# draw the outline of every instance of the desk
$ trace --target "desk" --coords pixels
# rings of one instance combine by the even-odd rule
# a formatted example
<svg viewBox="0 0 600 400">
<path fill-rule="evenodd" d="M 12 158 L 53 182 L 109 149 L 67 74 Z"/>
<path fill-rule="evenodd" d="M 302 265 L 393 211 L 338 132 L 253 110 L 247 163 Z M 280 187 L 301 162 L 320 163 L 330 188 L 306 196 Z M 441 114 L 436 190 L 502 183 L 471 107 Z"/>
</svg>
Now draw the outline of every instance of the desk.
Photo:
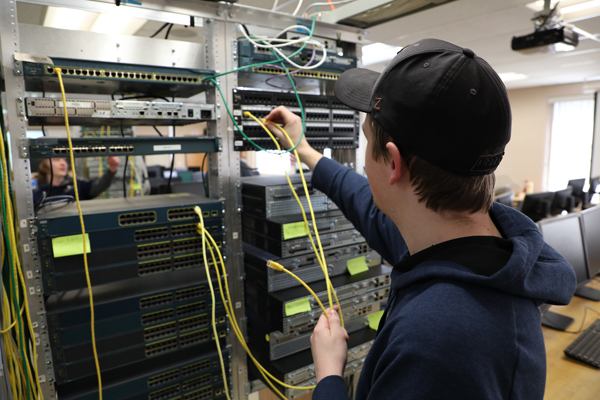
<svg viewBox="0 0 600 400">
<path fill-rule="evenodd" d="M 579 334 L 566 333 L 543 327 L 543 332 L 547 355 L 547 375 L 545 400 L 596 400 L 600 398 L 600 370 L 567 357 L 563 352 L 565 348 L 577 338 Z M 600 312 L 600 303 L 588 300 L 575 296 L 569 305 L 563 307 L 553 306 L 549 310 L 574 318 L 574 323 L 567 329 L 571 331 L 577 331 L 581 325 L 586 306 Z M 589 327 L 593 321 L 600 318 L 598 314 L 588 310 L 583 330 Z M 587 285 L 600 290 L 600 281 L 593 281 Z"/>
</svg>

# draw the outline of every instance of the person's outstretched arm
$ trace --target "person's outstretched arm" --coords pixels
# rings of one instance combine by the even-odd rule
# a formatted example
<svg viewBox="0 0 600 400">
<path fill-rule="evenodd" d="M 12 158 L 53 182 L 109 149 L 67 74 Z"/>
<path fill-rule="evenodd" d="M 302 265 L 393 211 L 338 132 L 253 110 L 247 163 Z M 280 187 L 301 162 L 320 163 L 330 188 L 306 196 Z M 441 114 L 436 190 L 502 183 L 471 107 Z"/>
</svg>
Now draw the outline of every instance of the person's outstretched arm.
<svg viewBox="0 0 600 400">
<path fill-rule="evenodd" d="M 108 166 L 108 170 L 101 177 L 93 179 L 89 188 L 88 199 L 92 199 L 96 197 L 109 188 L 115 175 L 120 162 L 118 157 L 114 156 L 106 158 Z"/>
<path fill-rule="evenodd" d="M 301 118 L 281 105 L 270 112 L 266 119 L 282 125 L 294 143 L 300 142 L 296 149 L 300 158 L 314 173 L 312 179 L 313 186 L 323 192 L 333 200 L 344 214 L 364 237 L 369 245 L 391 264 L 397 263 L 408 251 L 404 241 L 395 224 L 384 214 L 377 207 L 374 203 L 369 184 L 366 178 L 332 160 L 324 158 L 322 154 L 311 147 L 304 136 L 300 141 L 302 129 Z M 278 127 L 272 124 L 266 124 L 269 128 L 280 141 L 289 150 L 292 146 Z"/>
</svg>

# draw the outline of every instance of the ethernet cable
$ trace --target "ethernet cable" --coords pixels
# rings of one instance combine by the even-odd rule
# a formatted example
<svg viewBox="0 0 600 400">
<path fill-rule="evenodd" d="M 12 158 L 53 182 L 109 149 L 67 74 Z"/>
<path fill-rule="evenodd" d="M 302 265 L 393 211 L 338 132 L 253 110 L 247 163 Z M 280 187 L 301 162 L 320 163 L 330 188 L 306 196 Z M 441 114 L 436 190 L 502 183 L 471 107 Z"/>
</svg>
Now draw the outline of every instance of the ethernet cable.
<svg viewBox="0 0 600 400">
<path fill-rule="evenodd" d="M 30 336 L 33 339 L 34 334 L 27 297 L 27 290 L 17 251 L 18 247 L 15 232 L 14 208 L 12 204 L 11 191 L 9 187 L 9 181 L 8 166 L 4 141 L 4 132 L 0 131 L 0 147 L 2 171 L 0 178 L 2 182 L 2 194 L 1 199 L 2 207 L 2 222 L 8 249 L 9 272 L 11 285 L 10 290 L 13 301 L 13 306 L 11 310 L 13 317 L 17 323 L 15 327 L 20 343 L 20 347 L 14 342 L 9 343 L 8 353 L 12 356 L 13 369 L 11 376 L 21 390 L 21 375 L 25 382 L 25 390 L 27 399 L 36 398 L 41 394 L 41 390 L 38 377 L 37 360 L 37 351 L 35 343 L 30 348 L 33 358 L 31 363 L 34 367 L 32 372 L 29 357 L 24 354 L 27 349 L 25 345 L 23 323 L 19 306 L 19 286 L 16 282 L 20 283 L 22 287 L 24 309 Z M 30 380 L 35 376 L 35 383 L 31 386 Z M 20 349 L 21 354 L 17 355 Z M 7 336 L 12 339 L 11 335 Z"/>
<path fill-rule="evenodd" d="M 330 307 L 334 306 L 333 305 L 331 294 L 333 292 L 336 302 L 341 309 L 337 296 L 330 281 L 325 261 L 322 245 L 320 239 L 312 205 L 305 178 L 302 170 L 300 170 L 300 174 L 310 210 L 311 216 L 318 245 L 318 252 L 311 235 L 304 208 L 294 189 L 287 172 L 285 174 L 289 185 L 293 194 L 301 209 L 307 233 L 308 233 L 311 244 L 326 279 L 326 285 Z M 280 145 L 272 134 L 261 121 L 249 112 L 244 112 L 244 116 L 249 116 L 255 120 L 267 133 L 275 143 L 279 149 Z M 291 139 L 283 127 L 277 125 L 282 131 L 290 143 L 293 144 Z M 294 150 L 294 154 L 299 164 L 301 161 L 296 150 Z M 342 326 L 344 326 L 343 316 L 340 313 Z M 265 121 L 275 125 L 272 121 L 266 121 Z M 327 311 L 325 314 L 328 317 Z"/>
<path fill-rule="evenodd" d="M 220 345 L 219 336 L 216 327 L 216 304 L 213 286 L 210 274 L 208 261 L 206 255 L 206 243 L 204 223 L 203 219 L 202 212 L 199 206 L 195 206 L 194 211 L 199 217 L 199 221 L 198 228 L 201 229 L 203 258 L 207 280 L 209 285 L 212 303 L 212 313 L 211 313 L 213 333 L 219 356 L 224 384 L 224 388 L 227 399 L 231 400 L 229 394 L 227 381 L 227 377 Z M 213 261 L 214 263 L 214 256 Z"/>
<path fill-rule="evenodd" d="M 262 43 L 258 42 L 248 35 L 245 29 L 241 29 L 242 32 L 246 39 L 254 45 L 258 47 L 271 49 L 280 57 L 296 68 L 305 69 L 315 69 L 322 65 L 327 59 L 327 50 L 323 43 L 322 43 L 317 40 L 313 40 L 310 36 L 305 38 L 287 40 L 289 39 L 281 39 L 277 37 L 278 36 L 292 29 L 301 29 L 306 30 L 310 34 L 311 30 L 305 26 L 301 25 L 294 25 L 283 30 L 277 34 L 276 37 L 270 38 L 265 36 L 255 35 Z M 308 65 L 300 66 L 290 59 L 299 52 L 295 52 L 291 57 L 286 56 L 278 47 L 281 47 L 289 46 L 296 43 L 312 44 L 320 48 L 323 52 L 321 60 L 315 64 L 307 66 Z M 272 44 L 280 42 L 279 44 Z"/>
<path fill-rule="evenodd" d="M 235 313 L 233 309 L 227 277 L 223 258 L 217 244 L 205 227 L 203 231 L 206 239 L 208 238 L 207 244 L 213 260 L 217 274 L 220 294 L 230 320 L 232 328 L 240 343 L 265 380 L 273 390 L 276 393 L 282 398 L 286 400 L 285 396 L 272 384 L 271 379 L 280 385 L 287 388 L 302 390 L 312 390 L 317 386 L 310 386 L 300 387 L 289 385 L 277 379 L 264 368 L 256 359 L 248 347 L 240 328 L 235 317 Z M 221 273 L 219 270 L 219 262 L 221 265 L 223 277 L 225 284 L 225 291 L 221 282 Z M 216 249 L 220 261 L 217 261 L 213 249 Z M 200 228 L 198 232 L 200 235 Z"/>
<path fill-rule="evenodd" d="M 75 198 L 77 205 L 81 227 L 83 247 L 83 255 L 85 272 L 90 304 L 91 322 L 91 332 L 93 352 L 98 380 L 99 399 L 102 400 L 102 381 L 96 345 L 95 330 L 95 319 L 93 297 L 87 257 L 86 238 L 85 227 L 79 196 L 75 169 L 73 169 L 73 183 Z M 62 77 L 62 72 L 61 68 L 57 67 L 55 69 L 60 85 L 63 103 L 65 124 L 68 140 L 71 165 L 75 165 L 72 141 L 69 128 L 66 95 Z"/>
</svg>

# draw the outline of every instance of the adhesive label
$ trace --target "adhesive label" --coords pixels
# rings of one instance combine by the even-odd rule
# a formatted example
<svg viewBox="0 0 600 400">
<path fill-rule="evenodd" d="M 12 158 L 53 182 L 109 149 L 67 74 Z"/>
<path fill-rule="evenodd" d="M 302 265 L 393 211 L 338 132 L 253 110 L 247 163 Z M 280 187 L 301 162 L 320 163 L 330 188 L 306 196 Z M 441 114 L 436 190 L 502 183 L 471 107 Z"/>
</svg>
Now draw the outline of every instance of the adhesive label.
<svg viewBox="0 0 600 400">
<path fill-rule="evenodd" d="M 347 261 L 347 265 L 348 271 L 351 275 L 355 275 L 369 270 L 366 261 L 365 256 L 361 256 L 361 257 L 354 258 Z"/>
<path fill-rule="evenodd" d="M 46 56 L 41 55 L 37 55 L 22 53 L 14 53 L 14 59 L 18 61 L 22 61 L 36 63 L 40 63 L 54 65 L 54 64 L 51 58 Z"/>
<path fill-rule="evenodd" d="M 378 329 L 380 321 L 383 315 L 384 311 L 383 310 L 375 312 L 369 315 L 368 314 L 369 327 L 374 330 L 376 331 Z"/>
<path fill-rule="evenodd" d="M 54 257 L 56 258 L 74 255 L 83 254 L 83 239 L 81 234 L 76 235 L 66 236 L 51 239 L 52 243 L 53 253 Z M 86 233 L 85 239 L 86 241 L 86 253 L 91 253 L 91 247 L 89 239 L 89 234 Z"/>
<path fill-rule="evenodd" d="M 162 151 L 179 151 L 182 149 L 181 145 L 177 144 L 179 145 L 157 145 L 153 146 L 153 148 L 155 152 Z"/>
<path fill-rule="evenodd" d="M 305 312 L 311 311 L 310 298 L 307 297 L 296 301 L 285 304 L 285 310 L 286 316 L 290 316 Z"/>
<path fill-rule="evenodd" d="M 300 237 L 307 236 L 308 234 L 304 221 L 300 222 L 283 224 L 283 239 L 286 240 L 292 239 Z"/>
</svg>

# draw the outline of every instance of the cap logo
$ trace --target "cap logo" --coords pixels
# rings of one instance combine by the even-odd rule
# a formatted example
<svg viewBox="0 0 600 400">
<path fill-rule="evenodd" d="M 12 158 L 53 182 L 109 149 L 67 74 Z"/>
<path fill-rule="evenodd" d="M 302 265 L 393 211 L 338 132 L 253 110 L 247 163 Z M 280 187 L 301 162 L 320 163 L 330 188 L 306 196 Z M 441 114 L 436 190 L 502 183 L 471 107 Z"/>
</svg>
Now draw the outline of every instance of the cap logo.
<svg viewBox="0 0 600 400">
<path fill-rule="evenodd" d="M 382 100 L 382 98 L 374 98 L 378 101 L 377 102 L 374 106 L 373 108 L 376 110 L 380 110 L 381 107 L 379 105 Z"/>
<path fill-rule="evenodd" d="M 492 170 L 498 167 L 505 153 L 503 152 L 493 155 L 488 155 L 480 156 L 476 163 L 471 169 L 471 171 L 477 172 L 477 171 L 481 172 L 488 171 Z"/>
</svg>

